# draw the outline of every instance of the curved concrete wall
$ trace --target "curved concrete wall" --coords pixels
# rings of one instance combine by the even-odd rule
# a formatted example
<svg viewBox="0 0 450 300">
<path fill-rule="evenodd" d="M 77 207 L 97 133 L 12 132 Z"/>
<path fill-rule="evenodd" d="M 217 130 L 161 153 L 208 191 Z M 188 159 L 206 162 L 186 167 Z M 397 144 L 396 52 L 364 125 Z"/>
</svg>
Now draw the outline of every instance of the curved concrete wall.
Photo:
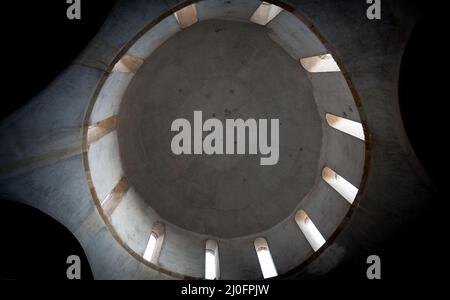
<svg viewBox="0 0 450 300">
<path fill-rule="evenodd" d="M 313 252 L 294 220 L 294 214 L 300 209 L 306 210 L 326 239 L 330 237 L 341 223 L 351 206 L 320 177 L 323 166 L 330 166 L 355 185 L 359 186 L 364 168 L 365 151 L 364 142 L 332 129 L 325 120 L 325 112 L 354 117 L 354 121 L 360 121 L 358 110 L 345 78 L 340 72 L 332 73 L 311 74 L 310 78 L 317 107 L 321 118 L 324 135 L 322 142 L 321 158 L 316 170 L 310 170 L 316 173 L 316 183 L 311 191 L 281 224 L 266 231 L 239 238 L 225 239 L 213 236 L 197 234 L 174 226 L 155 213 L 134 190 L 128 192 L 112 216 L 112 225 L 122 241 L 138 254 L 142 255 L 149 237 L 152 225 L 158 221 L 166 224 L 166 232 L 159 262 L 161 267 L 175 272 L 201 278 L 204 272 L 204 244 L 207 239 L 212 238 L 218 241 L 220 249 L 221 279 L 261 278 L 261 274 L 253 243 L 257 237 L 264 236 L 268 241 L 275 263 L 280 273 L 287 272 L 307 259 Z M 283 11 L 267 24 L 269 36 L 297 62 L 300 69 L 300 58 L 324 54 L 329 52 L 318 39 L 299 18 L 286 11 Z M 119 162 L 120 157 L 114 131 L 89 147 L 89 168 L 93 183 L 101 202 L 124 174 Z M 90 119 L 95 122 L 119 113 L 120 100 L 133 76 L 132 73 L 113 73 L 109 74 L 96 99 Z M 172 36 L 182 30 L 173 15 L 169 15 L 146 32 L 130 46 L 125 54 L 146 59 L 152 59 L 151 53 Z M 259 5 L 260 1 L 200 1 L 197 6 L 199 21 L 214 18 L 248 22 L 250 17 Z M 240 263 L 230 263 L 239 256 Z"/>
<path fill-rule="evenodd" d="M 302 13 L 313 21 L 314 25 L 327 40 L 327 44 L 345 68 L 345 75 L 352 78 L 353 88 L 357 92 L 365 113 L 364 119 L 370 131 L 371 144 L 369 151 L 370 166 L 365 176 L 366 184 L 358 197 L 359 201 L 354 209 L 348 225 L 338 236 L 333 237 L 333 243 L 320 254 L 317 259 L 302 270 L 298 269 L 291 272 L 289 278 L 308 278 L 326 273 L 340 263 L 350 262 L 356 257 L 368 257 L 380 241 L 393 238 L 421 214 L 422 209 L 426 208 L 435 191 L 413 153 L 404 131 L 398 106 L 398 88 L 399 68 L 405 45 L 417 18 L 411 5 L 406 2 L 394 3 L 383 3 L 383 16 L 381 22 L 370 22 L 364 16 L 364 10 L 356 11 L 357 1 L 338 2 L 334 1 L 291 1 Z M 352 174 L 345 174 L 351 178 Z"/>
</svg>

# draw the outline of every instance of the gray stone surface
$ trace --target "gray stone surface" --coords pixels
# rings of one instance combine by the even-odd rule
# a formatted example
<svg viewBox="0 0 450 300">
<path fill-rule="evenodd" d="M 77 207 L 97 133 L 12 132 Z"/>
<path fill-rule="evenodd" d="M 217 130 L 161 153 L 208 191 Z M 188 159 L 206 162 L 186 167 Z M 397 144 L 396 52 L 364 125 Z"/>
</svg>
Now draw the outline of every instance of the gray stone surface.
<svg viewBox="0 0 450 300">
<path fill-rule="evenodd" d="M 99 121 L 101 121 L 118 114 L 120 104 L 122 100 L 123 95 L 129 83 L 132 79 L 135 73 L 129 73 L 115 72 L 110 74 L 109 74 L 103 86 L 101 91 L 98 96 L 92 112 L 90 116 L 90 124 L 93 124 Z"/>
<path fill-rule="evenodd" d="M 129 49 L 128 54 L 134 56 L 140 57 L 146 59 L 156 49 L 168 39 L 176 33 L 181 30 L 181 29 L 174 15 L 172 14 L 164 19 L 153 27 L 152 29 L 148 31 Z"/>
<path fill-rule="evenodd" d="M 106 197 L 113 189 L 124 175 L 120 157 L 117 133 L 116 131 L 112 131 L 100 139 L 89 146 L 88 159 L 93 183 L 96 189 L 96 193 L 99 200 L 103 201 Z"/>
<path fill-rule="evenodd" d="M 118 123 L 118 134 L 124 171 L 130 183 L 142 197 L 168 222 L 198 233 L 227 238 L 243 236 L 265 230 L 275 225 L 289 215 L 313 185 L 320 153 L 321 135 L 320 119 L 306 72 L 267 36 L 265 28 L 258 25 L 224 21 L 205 21 L 196 24 L 173 37 L 154 52 L 136 74 L 128 87 L 121 105 Z M 280 119 L 280 161 L 274 166 L 260 166 L 259 155 L 173 155 L 170 145 L 174 133 L 170 132 L 171 122 L 178 118 L 187 118 L 193 124 L 193 110 L 202 110 L 204 120 L 215 117 L 221 120 L 242 118 L 267 119 Z"/>
<path fill-rule="evenodd" d="M 266 25 L 269 30 L 269 36 L 291 55 L 294 59 L 298 60 L 302 58 L 320 55 L 328 52 L 324 46 L 310 29 L 294 15 L 284 10 Z"/>
<path fill-rule="evenodd" d="M 239 0 L 210 0 L 208 1 L 199 1 L 196 5 L 199 20 L 219 19 L 239 21 L 248 22 L 251 16 L 261 3 L 260 1 L 254 0 L 243 1 Z"/>
</svg>

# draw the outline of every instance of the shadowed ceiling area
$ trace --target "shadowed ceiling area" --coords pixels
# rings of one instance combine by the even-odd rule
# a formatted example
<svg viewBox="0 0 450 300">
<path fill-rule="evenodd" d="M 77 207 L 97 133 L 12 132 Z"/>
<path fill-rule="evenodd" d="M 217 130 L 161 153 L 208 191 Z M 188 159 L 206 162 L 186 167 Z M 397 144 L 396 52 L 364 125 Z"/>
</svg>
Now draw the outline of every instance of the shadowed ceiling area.
<svg viewBox="0 0 450 300">
<path fill-rule="evenodd" d="M 263 231 L 275 225 L 287 217 L 311 189 L 320 170 L 318 165 L 322 136 L 320 120 L 307 72 L 267 35 L 266 30 L 261 26 L 239 22 L 211 20 L 196 24 L 173 37 L 156 50 L 146 61 L 133 78 L 124 95 L 118 117 L 118 137 L 124 173 L 138 194 L 165 220 L 188 230 L 219 237 L 238 237 Z M 246 129 L 246 155 L 175 155 L 171 150 L 171 141 L 176 132 L 170 132 L 171 124 L 176 118 L 186 118 L 193 124 L 194 110 L 202 110 L 203 121 L 211 118 L 220 119 L 224 125 L 226 119 L 280 119 L 280 158 L 276 165 L 260 166 L 260 154 L 248 155 L 249 133 Z M 227 142 L 224 131 L 224 147 Z"/>
</svg>

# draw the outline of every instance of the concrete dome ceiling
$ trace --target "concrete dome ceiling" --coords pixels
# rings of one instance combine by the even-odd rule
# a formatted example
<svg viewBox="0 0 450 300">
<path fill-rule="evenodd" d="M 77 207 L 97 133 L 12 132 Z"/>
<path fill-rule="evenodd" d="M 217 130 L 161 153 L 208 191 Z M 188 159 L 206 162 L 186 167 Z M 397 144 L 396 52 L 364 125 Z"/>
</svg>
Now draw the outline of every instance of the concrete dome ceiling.
<svg viewBox="0 0 450 300">
<path fill-rule="evenodd" d="M 395 239 L 422 211 L 432 196 L 433 187 L 415 156 L 403 128 L 398 103 L 398 78 L 404 47 L 418 16 L 404 14 L 409 2 L 383 3 L 383 18 L 380 22 L 368 20 L 359 0 L 340 1 L 271 1 L 264 3 L 254 0 L 151 1 L 129 0 L 117 2 L 101 29 L 85 50 L 57 79 L 22 109 L 1 122 L 0 131 L 2 139 L 0 185 L 1 196 L 36 207 L 66 226 L 81 243 L 96 279 L 162 279 L 206 277 L 206 257 L 213 257 L 218 267 L 213 270 L 219 279 L 253 279 L 276 274 L 285 278 L 309 278 L 326 274 L 341 263 L 364 262 L 380 242 Z M 260 166 L 260 155 L 173 155 L 169 145 L 175 133 L 170 128 L 173 119 L 184 118 L 193 122 L 194 111 L 203 111 L 203 119 L 280 119 L 279 162 L 274 165 Z M 273 270 L 263 272 L 259 259 L 261 253 L 272 258 Z"/>
<path fill-rule="evenodd" d="M 152 266 L 194 277 L 203 277 L 203 268 L 199 259 L 204 251 L 204 240 L 216 240 L 221 254 L 221 278 L 256 278 L 257 263 L 253 241 L 264 236 L 273 255 L 281 251 L 285 259 L 278 259 L 276 267 L 280 273 L 289 271 L 310 257 L 322 244 L 315 248 L 312 241 L 302 234 L 295 216 L 298 211 L 304 213 L 303 221 L 311 219 L 320 229 L 320 239 L 331 237 L 351 207 L 362 178 L 365 159 L 365 146 L 359 112 L 346 79 L 322 42 L 298 17 L 277 6 L 257 1 L 235 1 L 227 2 L 207 0 L 178 9 L 129 43 L 129 47 L 110 67 L 112 72 L 100 88 L 89 117 L 90 129 L 87 136 L 89 171 L 101 211 L 122 243 L 137 255 L 144 255 L 152 226 L 163 224 L 164 241 L 157 259 L 143 259 Z M 260 166 L 260 155 L 175 155 L 171 150 L 171 123 L 178 117 L 193 121 L 194 111 L 202 111 L 202 119 L 279 119 L 279 160 L 275 165 Z M 360 125 L 362 140 L 334 128 L 330 118 L 341 119 Z M 325 180 L 325 175 L 334 180 L 340 176 L 333 169 L 350 181 L 353 194 L 349 196 Z M 105 119 L 110 121 L 112 133 L 90 142 L 89 133 L 99 128 L 107 128 Z M 334 64 L 331 69 L 321 70 L 321 64 L 328 59 Z M 247 263 L 226 263 L 227 258 L 231 260 L 239 259 Z M 121 195 L 112 200 L 111 192 Z M 267 14 L 261 13 L 262 8 L 269 9 Z"/>
<path fill-rule="evenodd" d="M 218 237 L 237 237 L 261 232 L 277 224 L 290 215 L 303 197 L 310 191 L 316 178 L 322 137 L 320 119 L 313 97 L 312 88 L 305 70 L 268 36 L 264 27 L 250 23 L 209 20 L 194 25 L 173 36 L 148 57 L 132 79 L 124 95 L 118 115 L 118 138 L 123 168 L 129 183 L 147 204 L 155 210 L 164 220 L 187 230 Z M 278 163 L 272 166 L 260 166 L 260 155 L 174 155 L 170 149 L 173 134 L 170 130 L 172 121 L 178 118 L 188 118 L 193 125 L 193 110 L 202 110 L 204 119 L 217 118 L 225 123 L 225 119 L 281 119 L 280 142 L 280 157 Z"/>
</svg>

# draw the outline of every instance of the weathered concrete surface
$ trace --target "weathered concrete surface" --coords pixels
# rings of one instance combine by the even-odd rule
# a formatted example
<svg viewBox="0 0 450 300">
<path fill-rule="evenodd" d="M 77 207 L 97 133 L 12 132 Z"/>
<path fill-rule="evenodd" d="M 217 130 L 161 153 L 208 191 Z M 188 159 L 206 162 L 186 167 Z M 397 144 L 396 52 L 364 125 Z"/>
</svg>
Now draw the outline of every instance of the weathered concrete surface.
<svg viewBox="0 0 450 300">
<path fill-rule="evenodd" d="M 238 237 L 260 232 L 272 227 L 288 216 L 311 188 L 316 177 L 322 137 L 320 120 L 309 81 L 304 69 L 267 36 L 265 28 L 254 24 L 222 21 L 205 21 L 196 24 L 171 38 L 150 56 L 132 80 L 124 96 L 119 115 L 118 135 L 124 171 L 130 183 L 147 203 L 152 207 L 168 222 L 197 233 L 226 238 Z M 259 161 L 261 155 L 173 155 L 170 144 L 175 133 L 170 132 L 171 122 L 178 118 L 187 118 L 193 124 L 193 110 L 203 110 L 203 119 L 218 118 L 224 123 L 226 119 L 279 119 L 281 123 L 280 136 L 280 158 L 278 164 L 271 166 L 260 166 Z"/>
<path fill-rule="evenodd" d="M 249 20 L 254 11 L 257 9 L 261 2 L 256 0 L 241 1 L 237 0 L 212 0 L 208 1 L 202 1 L 198 2 L 197 7 L 197 11 L 199 19 L 200 20 L 219 19 L 249 22 Z"/>
<path fill-rule="evenodd" d="M 0 164 L 4 171 L 0 173 L 0 178 L 21 173 L 56 159 L 65 158 L 81 153 L 81 129 L 85 110 L 88 104 L 91 93 L 101 75 L 100 71 L 80 66 L 71 66 L 52 83 L 46 90 L 42 92 L 27 106 L 16 112 L 0 123 L 0 136 L 2 143 L 0 150 Z M 71 151 L 64 151 L 70 149 Z"/>
<path fill-rule="evenodd" d="M 117 133 L 118 132 L 114 131 L 108 134 L 101 139 L 89 146 L 88 157 L 93 183 L 95 185 L 97 196 L 100 201 L 104 200 L 124 174 L 120 158 Z"/>
<path fill-rule="evenodd" d="M 302 58 L 320 55 L 328 53 L 328 51 L 313 32 L 300 20 L 294 15 L 286 11 L 282 11 L 280 14 L 267 24 L 267 27 L 269 31 L 269 36 L 283 48 L 290 55 L 295 59 L 298 60 Z"/>
<path fill-rule="evenodd" d="M 102 70 L 106 70 L 121 49 L 122 50 L 132 38 L 142 30 L 145 26 L 168 10 L 168 6 L 167 1 L 161 0 L 135 0 L 131 1 L 117 1 L 106 21 L 98 33 L 91 42 L 75 61 L 75 63 Z"/>
<path fill-rule="evenodd" d="M 145 59 L 152 54 L 152 52 L 156 49 L 167 40 L 176 33 L 180 31 L 181 29 L 174 15 L 172 14 L 164 19 L 153 27 L 153 28 L 145 33 L 128 51 L 129 54 L 135 56 L 140 57 Z"/>
<path fill-rule="evenodd" d="M 96 122 L 104 120 L 110 117 L 118 114 L 119 110 L 120 103 L 127 86 L 132 79 L 135 73 L 120 73 L 118 72 L 110 74 L 106 80 L 104 85 L 101 91 L 97 97 L 96 103 L 90 116 L 90 124 L 96 123 Z"/>
</svg>

